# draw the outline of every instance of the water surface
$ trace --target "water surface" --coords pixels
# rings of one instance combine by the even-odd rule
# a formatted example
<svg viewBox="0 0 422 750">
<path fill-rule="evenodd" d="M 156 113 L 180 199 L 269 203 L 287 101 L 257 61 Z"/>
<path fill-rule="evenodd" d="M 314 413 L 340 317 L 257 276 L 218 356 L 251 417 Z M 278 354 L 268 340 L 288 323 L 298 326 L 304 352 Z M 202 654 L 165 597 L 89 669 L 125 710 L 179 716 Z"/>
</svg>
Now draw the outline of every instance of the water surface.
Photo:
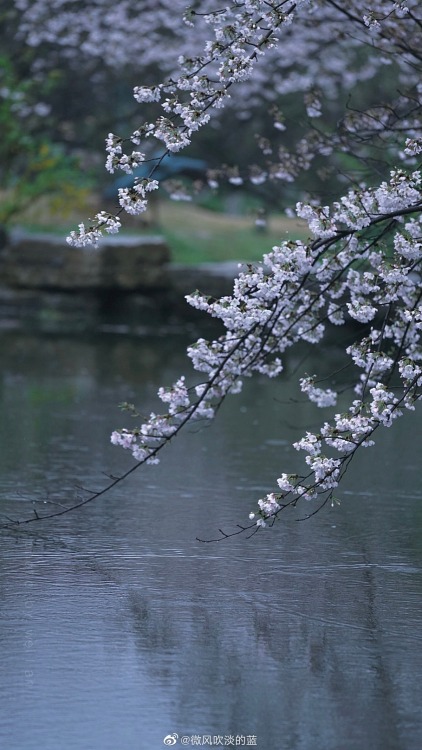
<svg viewBox="0 0 422 750">
<path fill-rule="evenodd" d="M 1 622 L 0 746 L 12 750 L 157 750 L 168 735 L 178 734 L 178 744 L 215 747 L 253 745 L 264 750 L 414 750 L 422 746 L 422 680 L 421 549 L 420 416 L 408 415 L 379 437 L 379 444 L 353 463 L 339 495 L 342 506 L 325 510 L 309 521 L 298 522 L 299 512 L 285 517 L 274 529 L 247 540 L 243 536 L 212 544 L 197 542 L 246 520 L 258 497 L 275 488 L 275 477 L 297 465 L 298 456 L 289 444 L 325 416 L 298 400 L 290 374 L 302 363 L 290 358 L 285 379 L 272 383 L 265 379 L 248 382 L 244 393 L 225 404 L 216 421 L 205 429 L 193 428 L 171 446 L 158 467 L 147 467 L 83 510 L 19 531 L 2 533 L 0 581 Z M 172 383 L 185 369 L 182 338 L 154 340 L 102 335 L 89 339 L 32 336 L 11 332 L 0 336 L 1 366 L 0 481 L 3 512 L 16 517 L 30 515 L 33 501 L 66 502 L 78 495 L 77 485 L 96 488 L 106 481 L 104 472 L 116 474 L 131 465 L 129 457 L 109 444 L 110 431 L 128 421 L 115 406 L 123 400 L 134 401 L 147 411 L 158 406 L 155 395 L 159 385 Z M 336 361 L 336 351 L 326 353 L 327 368 Z"/>
</svg>

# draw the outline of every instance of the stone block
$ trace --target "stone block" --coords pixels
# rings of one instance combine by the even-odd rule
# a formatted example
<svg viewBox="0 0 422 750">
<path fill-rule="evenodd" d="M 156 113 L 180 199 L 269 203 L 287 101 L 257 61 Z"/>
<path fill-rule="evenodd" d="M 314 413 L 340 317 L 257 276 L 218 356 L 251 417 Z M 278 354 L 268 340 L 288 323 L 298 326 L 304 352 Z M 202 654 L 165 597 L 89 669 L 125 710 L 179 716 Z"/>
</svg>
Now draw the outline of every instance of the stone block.
<svg viewBox="0 0 422 750">
<path fill-rule="evenodd" d="M 0 250 L 0 282 L 10 287 L 31 289 L 80 290 L 102 290 L 151 291 L 168 288 L 169 280 L 166 266 L 170 260 L 170 251 L 163 238 L 156 236 L 109 236 L 100 241 L 98 248 L 89 247 L 77 248 L 69 246 L 64 238 L 46 234 L 32 235 L 21 232 L 14 232 L 6 246 Z"/>
</svg>

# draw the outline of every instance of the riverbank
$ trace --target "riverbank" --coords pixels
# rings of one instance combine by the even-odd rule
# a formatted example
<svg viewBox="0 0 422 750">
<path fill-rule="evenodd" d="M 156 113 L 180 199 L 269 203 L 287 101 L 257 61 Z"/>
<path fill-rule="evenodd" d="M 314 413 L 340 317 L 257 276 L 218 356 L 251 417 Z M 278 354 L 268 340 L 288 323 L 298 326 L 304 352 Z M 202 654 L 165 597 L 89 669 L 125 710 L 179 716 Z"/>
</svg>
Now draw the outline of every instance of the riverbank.
<svg viewBox="0 0 422 750">
<path fill-rule="evenodd" d="M 187 304 L 185 296 L 198 289 L 205 294 L 216 297 L 231 293 L 234 279 L 239 271 L 239 261 L 215 263 L 183 264 L 172 262 L 170 248 L 162 237 L 155 235 L 107 237 L 98 248 L 73 248 L 65 244 L 62 238 L 46 234 L 33 235 L 19 231 L 13 233 L 0 251 L 0 328 L 29 327 L 45 330 L 93 331 L 98 329 L 155 332 L 159 329 L 177 328 L 209 318 Z"/>
</svg>

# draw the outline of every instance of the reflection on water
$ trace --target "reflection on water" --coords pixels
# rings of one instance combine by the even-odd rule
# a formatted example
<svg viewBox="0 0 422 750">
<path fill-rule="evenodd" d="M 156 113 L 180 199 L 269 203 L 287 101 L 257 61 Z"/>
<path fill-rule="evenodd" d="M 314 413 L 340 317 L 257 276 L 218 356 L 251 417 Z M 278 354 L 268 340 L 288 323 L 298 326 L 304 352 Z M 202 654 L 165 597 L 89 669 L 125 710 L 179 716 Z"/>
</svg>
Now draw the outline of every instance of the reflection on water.
<svg viewBox="0 0 422 750">
<path fill-rule="evenodd" d="M 418 479 L 420 448 L 415 417 L 405 417 L 379 437 L 379 445 L 355 461 L 340 493 L 342 507 L 325 511 L 305 523 L 286 516 L 276 529 L 247 540 L 238 537 L 219 544 L 201 544 L 194 538 L 212 536 L 220 525 L 226 529 L 245 519 L 261 493 L 273 489 L 273 478 L 299 460 L 289 446 L 309 423 L 322 418 L 309 404 L 295 401 L 297 394 L 287 376 L 284 382 L 251 381 L 242 395 L 225 404 L 215 424 L 189 432 L 172 445 L 158 467 L 148 467 L 96 503 L 54 521 L 2 534 L 0 586 L 2 660 L 0 746 L 13 750 L 156 750 L 170 733 L 200 738 L 196 746 L 233 736 L 238 743 L 255 740 L 259 750 L 414 750 L 422 746 L 421 705 L 422 649 L 421 580 L 422 493 Z M 0 478 L 4 513 L 27 515 L 32 499 L 58 501 L 74 497 L 76 484 L 92 487 L 104 481 L 104 472 L 117 473 L 128 466 L 128 457 L 108 444 L 109 431 L 125 422 L 115 405 L 125 399 L 154 409 L 157 385 L 171 382 L 186 369 L 182 340 L 164 340 L 32 338 L 12 333 L 1 337 L 1 369 Z M 291 359 L 287 369 L 291 372 L 299 363 Z"/>
</svg>

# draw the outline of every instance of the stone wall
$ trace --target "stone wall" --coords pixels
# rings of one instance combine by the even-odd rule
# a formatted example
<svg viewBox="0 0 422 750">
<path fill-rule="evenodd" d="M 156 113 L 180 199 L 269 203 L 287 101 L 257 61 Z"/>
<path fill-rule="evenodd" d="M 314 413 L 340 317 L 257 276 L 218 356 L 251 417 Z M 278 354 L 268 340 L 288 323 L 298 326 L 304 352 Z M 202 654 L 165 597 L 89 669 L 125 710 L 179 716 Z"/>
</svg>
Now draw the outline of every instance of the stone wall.
<svg viewBox="0 0 422 750">
<path fill-rule="evenodd" d="M 49 329 L 94 330 L 103 327 L 156 331 L 157 327 L 209 320 L 208 316 L 193 309 L 185 300 L 185 295 L 198 289 L 205 294 L 217 297 L 231 293 L 234 279 L 238 271 L 238 263 L 201 264 L 196 266 L 171 264 L 171 252 L 164 239 L 158 236 L 113 236 L 105 238 L 98 247 L 72 248 L 62 238 L 49 235 L 31 235 L 17 231 L 0 250 L 0 326 L 27 325 Z"/>
<path fill-rule="evenodd" d="M 8 243 L 0 250 L 0 283 L 13 288 L 66 290 L 67 291 L 87 289 L 94 290 L 119 289 L 128 291 L 139 290 L 152 290 L 166 288 L 169 284 L 166 267 L 170 260 L 170 251 L 163 238 L 155 236 L 146 237 L 110 236 L 100 241 L 98 248 L 89 247 L 77 248 L 69 246 L 62 238 L 49 235 L 31 235 L 21 232 L 12 233 Z"/>
</svg>

